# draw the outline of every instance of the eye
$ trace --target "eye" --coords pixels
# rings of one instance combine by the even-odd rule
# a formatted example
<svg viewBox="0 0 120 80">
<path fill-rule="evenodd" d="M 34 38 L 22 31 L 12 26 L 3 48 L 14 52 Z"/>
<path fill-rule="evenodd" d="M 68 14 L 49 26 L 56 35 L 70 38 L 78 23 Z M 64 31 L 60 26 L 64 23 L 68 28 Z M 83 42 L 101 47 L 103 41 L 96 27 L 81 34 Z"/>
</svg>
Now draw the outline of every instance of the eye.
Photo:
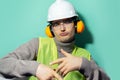
<svg viewBox="0 0 120 80">
<path fill-rule="evenodd" d="M 66 24 L 72 23 L 74 21 L 72 19 L 69 19 L 62 21 Z"/>
<path fill-rule="evenodd" d="M 56 22 L 52 23 L 52 26 L 55 27 L 59 26 L 59 22 Z"/>
</svg>

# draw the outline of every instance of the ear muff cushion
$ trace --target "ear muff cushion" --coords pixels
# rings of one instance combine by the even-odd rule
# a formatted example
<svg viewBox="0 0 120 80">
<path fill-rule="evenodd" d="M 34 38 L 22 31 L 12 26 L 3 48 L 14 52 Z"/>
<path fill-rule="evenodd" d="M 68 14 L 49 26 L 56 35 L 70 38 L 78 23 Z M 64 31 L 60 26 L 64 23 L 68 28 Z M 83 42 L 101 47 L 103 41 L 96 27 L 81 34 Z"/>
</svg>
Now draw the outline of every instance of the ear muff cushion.
<svg viewBox="0 0 120 80">
<path fill-rule="evenodd" d="M 51 38 L 53 37 L 52 32 L 51 34 L 50 26 L 47 26 L 45 30 L 46 35 Z"/>
<path fill-rule="evenodd" d="M 79 33 L 83 32 L 84 28 L 84 24 L 83 21 L 79 20 L 81 21 L 77 21 L 77 33 Z"/>
</svg>

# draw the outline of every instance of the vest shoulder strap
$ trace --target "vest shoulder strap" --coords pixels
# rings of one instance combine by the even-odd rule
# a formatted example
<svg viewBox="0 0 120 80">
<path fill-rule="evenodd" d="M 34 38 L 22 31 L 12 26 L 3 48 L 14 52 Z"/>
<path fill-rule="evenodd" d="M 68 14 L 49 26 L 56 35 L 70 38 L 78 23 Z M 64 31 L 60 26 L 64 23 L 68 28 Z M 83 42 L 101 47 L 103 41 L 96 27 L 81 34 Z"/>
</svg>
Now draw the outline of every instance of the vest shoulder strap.
<svg viewBox="0 0 120 80">
<path fill-rule="evenodd" d="M 85 58 L 89 60 L 90 60 L 91 55 L 90 54 L 87 50 L 79 47 L 75 46 L 75 48 L 72 53 L 72 54 L 76 56 L 80 56 Z"/>
</svg>

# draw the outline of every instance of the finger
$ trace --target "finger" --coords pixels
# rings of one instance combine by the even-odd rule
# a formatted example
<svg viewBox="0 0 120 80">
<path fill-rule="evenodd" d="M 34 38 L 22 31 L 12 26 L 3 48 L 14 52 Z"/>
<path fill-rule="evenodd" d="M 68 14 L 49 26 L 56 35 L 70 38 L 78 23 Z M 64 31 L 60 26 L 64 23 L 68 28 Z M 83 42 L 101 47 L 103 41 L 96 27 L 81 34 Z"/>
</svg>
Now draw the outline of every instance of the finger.
<svg viewBox="0 0 120 80">
<path fill-rule="evenodd" d="M 68 72 L 68 70 L 65 70 L 62 75 L 63 76 L 65 76 Z"/>
<path fill-rule="evenodd" d="M 56 72 L 60 72 L 58 71 L 61 70 L 65 65 L 64 61 L 63 63 L 60 64 L 57 69 Z"/>
<path fill-rule="evenodd" d="M 50 76 L 46 79 L 44 80 L 51 80 L 55 77 L 52 75 Z"/>
<path fill-rule="evenodd" d="M 62 77 L 55 72 L 53 74 L 55 78 L 57 78 L 59 80 L 63 80 Z"/>
<path fill-rule="evenodd" d="M 50 65 L 58 64 L 62 62 L 63 62 L 64 58 L 59 58 L 61 59 L 58 59 L 50 63 Z"/>
<path fill-rule="evenodd" d="M 61 53 L 65 56 L 66 56 L 66 57 L 70 55 L 70 54 L 65 51 L 66 50 L 61 49 Z"/>
<path fill-rule="evenodd" d="M 59 72 L 61 73 L 59 74 L 63 76 L 63 74 L 67 68 L 65 67 L 63 67 Z"/>
<path fill-rule="evenodd" d="M 55 77 L 52 75 L 50 78 L 50 80 L 55 80 Z"/>
</svg>

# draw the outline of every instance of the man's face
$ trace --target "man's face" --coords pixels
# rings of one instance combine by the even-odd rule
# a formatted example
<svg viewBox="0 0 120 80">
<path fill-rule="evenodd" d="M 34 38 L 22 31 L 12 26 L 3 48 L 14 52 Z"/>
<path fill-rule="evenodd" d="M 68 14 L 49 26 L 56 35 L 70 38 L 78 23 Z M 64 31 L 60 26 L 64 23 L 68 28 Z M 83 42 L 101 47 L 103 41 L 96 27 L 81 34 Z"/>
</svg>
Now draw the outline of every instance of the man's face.
<svg viewBox="0 0 120 80">
<path fill-rule="evenodd" d="M 68 42 L 72 40 L 73 40 L 75 33 L 75 28 L 74 21 L 70 18 L 66 18 L 68 19 L 57 20 L 52 22 L 52 30 L 54 34 L 56 39 L 61 42 Z"/>
</svg>

